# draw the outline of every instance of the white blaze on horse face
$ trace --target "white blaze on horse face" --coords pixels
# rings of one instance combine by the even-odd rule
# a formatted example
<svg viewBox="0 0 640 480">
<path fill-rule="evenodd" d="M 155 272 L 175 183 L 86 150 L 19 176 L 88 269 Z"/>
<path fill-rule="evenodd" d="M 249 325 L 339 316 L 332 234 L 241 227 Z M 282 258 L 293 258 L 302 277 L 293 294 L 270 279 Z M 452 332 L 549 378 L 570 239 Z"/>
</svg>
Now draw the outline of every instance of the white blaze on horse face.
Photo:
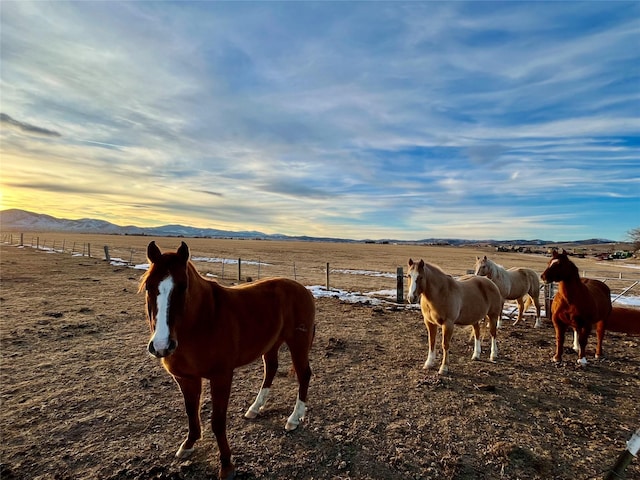
<svg viewBox="0 0 640 480">
<path fill-rule="evenodd" d="M 409 271 L 408 275 L 410 279 L 410 283 L 409 290 L 407 295 L 407 299 L 409 303 L 414 303 L 416 300 L 416 296 L 415 291 L 416 293 L 417 285 L 416 281 L 419 274 L 415 271 Z"/>
<path fill-rule="evenodd" d="M 156 352 L 159 352 L 168 349 L 170 344 L 170 332 L 168 323 L 169 301 L 174 285 L 172 277 L 169 276 L 160 282 L 158 290 L 158 294 L 156 299 L 157 311 L 155 327 L 154 333 L 151 341 Z"/>
</svg>

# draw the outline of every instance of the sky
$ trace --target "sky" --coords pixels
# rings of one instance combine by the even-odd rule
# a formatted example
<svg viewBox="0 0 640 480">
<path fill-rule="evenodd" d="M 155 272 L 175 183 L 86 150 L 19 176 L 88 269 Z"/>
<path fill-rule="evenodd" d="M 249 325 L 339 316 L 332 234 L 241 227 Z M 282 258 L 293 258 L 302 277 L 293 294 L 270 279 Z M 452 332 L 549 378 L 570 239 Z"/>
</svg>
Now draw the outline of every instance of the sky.
<svg viewBox="0 0 640 480">
<path fill-rule="evenodd" d="M 18 208 L 68 219 L 96 218 L 122 225 L 153 226 L 176 224 L 227 230 L 362 239 L 418 240 L 427 238 L 572 240 L 594 238 L 628 241 L 630 230 L 640 227 L 640 2 L 485 2 L 249 2 L 112 2 L 36 2 L 3 0 L 0 5 L 0 209 Z"/>
</svg>

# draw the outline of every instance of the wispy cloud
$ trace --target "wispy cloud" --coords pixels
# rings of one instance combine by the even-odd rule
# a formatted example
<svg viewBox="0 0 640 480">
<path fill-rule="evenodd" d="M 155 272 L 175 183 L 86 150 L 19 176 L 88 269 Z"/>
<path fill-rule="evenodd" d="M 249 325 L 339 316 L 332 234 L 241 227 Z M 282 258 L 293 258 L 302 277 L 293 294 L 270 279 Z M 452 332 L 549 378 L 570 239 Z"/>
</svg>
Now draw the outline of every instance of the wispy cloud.
<svg viewBox="0 0 640 480">
<path fill-rule="evenodd" d="M 50 205 L 48 213 L 71 217 L 84 205 L 94 215 L 125 224 L 189 223 L 200 226 L 360 238 L 488 237 L 606 237 L 621 239 L 640 223 L 640 89 L 640 52 L 640 6 L 635 2 L 551 2 L 541 8 L 538 2 L 263 2 L 122 2 L 117 4 L 97 2 L 4 2 L 0 28 L 3 106 L 1 139 L 3 206 L 37 210 Z M 47 202 L 33 200 L 39 184 Z"/>
<path fill-rule="evenodd" d="M 16 120 L 4 113 L 0 113 L 0 123 L 3 127 L 7 128 L 12 128 L 24 133 L 47 136 L 52 137 L 58 137 L 62 136 L 58 132 L 40 127 Z"/>
</svg>

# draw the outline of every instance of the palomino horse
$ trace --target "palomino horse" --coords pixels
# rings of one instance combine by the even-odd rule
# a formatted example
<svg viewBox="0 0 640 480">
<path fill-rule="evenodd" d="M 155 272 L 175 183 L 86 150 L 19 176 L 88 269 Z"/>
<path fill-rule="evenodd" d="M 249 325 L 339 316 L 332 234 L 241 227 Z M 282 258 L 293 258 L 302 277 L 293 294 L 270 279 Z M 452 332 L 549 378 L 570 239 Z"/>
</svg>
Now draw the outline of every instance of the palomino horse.
<svg viewBox="0 0 640 480">
<path fill-rule="evenodd" d="M 533 303 L 536 309 L 536 321 L 534 327 L 537 328 L 542 327 L 541 314 L 541 307 L 539 297 L 540 285 L 538 275 L 533 269 L 514 267 L 507 270 L 501 266 L 484 256 L 483 258 L 476 257 L 475 270 L 475 275 L 485 276 L 491 280 L 497 285 L 504 300 L 516 300 L 518 305 L 518 316 L 513 325 L 517 325 L 521 320 L 526 309 Z M 502 321 L 498 321 L 499 328 Z"/>
<path fill-rule="evenodd" d="M 422 260 L 416 263 L 409 259 L 408 277 L 410 282 L 407 300 L 412 304 L 419 298 L 424 321 L 429 337 L 429 349 L 428 356 L 423 368 L 432 368 L 436 362 L 435 342 L 438 326 L 442 327 L 442 341 L 443 357 L 438 374 L 445 374 L 448 370 L 448 353 L 454 325 L 473 325 L 475 344 L 472 360 L 479 360 L 481 352 L 480 324 L 484 319 L 488 319 L 491 338 L 491 347 L 490 360 L 495 361 L 498 353 L 496 337 L 497 322 L 502 311 L 502 297 L 496 285 L 485 277 L 470 276 L 457 280 L 443 272 L 439 267 L 427 263 Z"/>
<path fill-rule="evenodd" d="M 236 287 L 226 287 L 202 277 L 189 260 L 189 250 L 184 241 L 176 252 L 163 253 L 152 240 L 147 250 L 150 267 L 141 280 L 140 290 L 146 290 L 146 310 L 152 336 L 147 348 L 150 354 L 160 359 L 164 367 L 173 377 L 182 391 L 189 425 L 188 434 L 176 453 L 177 458 L 185 458 L 193 452 L 195 442 L 201 437 L 200 406 L 202 379 L 208 379 L 211 386 L 212 405 L 211 424 L 219 447 L 221 480 L 235 476 L 235 468 L 231 461 L 231 453 L 226 434 L 226 416 L 234 369 L 249 363 L 262 356 L 264 364 L 264 380 L 256 399 L 246 412 L 245 417 L 254 419 L 264 406 L 278 366 L 278 349 L 285 342 L 288 346 L 299 383 L 298 397 L 293 412 L 286 422 L 286 430 L 294 430 L 304 417 L 310 376 L 309 354 L 314 336 L 315 305 L 313 296 L 305 287 L 295 281 L 283 278 L 274 278 Z"/>
<path fill-rule="evenodd" d="M 583 366 L 587 364 L 586 355 L 586 344 L 593 325 L 595 325 L 597 338 L 596 351 L 596 359 L 602 354 L 602 342 L 604 335 L 607 321 L 612 309 L 609 286 L 598 280 L 585 278 L 581 278 L 577 266 L 569 259 L 564 249 L 561 254 L 554 250 L 552 258 L 541 277 L 545 282 L 559 282 L 558 291 L 553 300 L 551 310 L 556 340 L 556 352 L 552 360 L 560 364 L 562 356 L 566 331 L 568 327 L 572 327 L 576 332 L 578 339 L 578 363 Z"/>
</svg>

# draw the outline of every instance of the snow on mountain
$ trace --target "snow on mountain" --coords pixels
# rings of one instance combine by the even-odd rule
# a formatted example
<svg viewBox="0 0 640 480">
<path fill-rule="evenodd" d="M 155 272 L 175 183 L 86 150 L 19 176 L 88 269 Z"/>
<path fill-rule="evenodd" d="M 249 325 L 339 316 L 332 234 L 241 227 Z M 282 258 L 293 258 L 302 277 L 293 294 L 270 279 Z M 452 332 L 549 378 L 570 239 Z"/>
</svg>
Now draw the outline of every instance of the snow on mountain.
<svg viewBox="0 0 640 480">
<path fill-rule="evenodd" d="M 167 225 L 156 227 L 121 226 L 102 220 L 85 218 L 76 220 L 60 219 L 44 214 L 39 214 L 18 209 L 0 210 L 0 229 L 4 230 L 25 231 L 66 231 L 80 233 L 135 235 L 191 237 L 223 237 L 246 238 L 263 238 L 268 236 L 263 233 L 255 231 L 236 232 L 213 229 L 199 228 L 180 225 Z"/>
</svg>

